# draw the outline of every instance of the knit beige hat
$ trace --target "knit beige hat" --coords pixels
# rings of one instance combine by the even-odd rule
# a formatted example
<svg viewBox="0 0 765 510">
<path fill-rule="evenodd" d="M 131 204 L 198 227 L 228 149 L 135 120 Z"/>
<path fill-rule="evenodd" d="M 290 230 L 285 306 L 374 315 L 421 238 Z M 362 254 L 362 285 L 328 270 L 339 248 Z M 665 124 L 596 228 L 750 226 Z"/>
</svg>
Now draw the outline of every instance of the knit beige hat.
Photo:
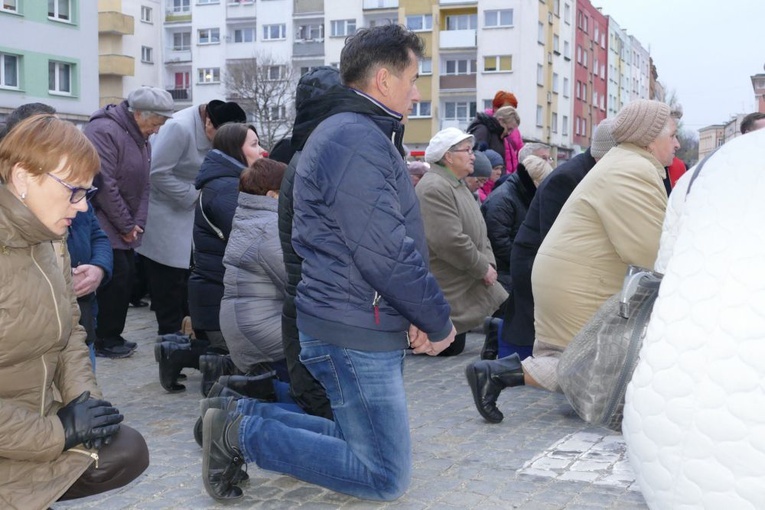
<svg viewBox="0 0 765 510">
<path fill-rule="evenodd" d="M 525 158 L 522 163 L 524 167 L 534 183 L 534 185 L 538 187 L 541 182 L 553 171 L 552 167 L 547 160 L 546 160 L 534 155 L 530 155 Z"/>
<path fill-rule="evenodd" d="M 612 148 L 617 145 L 617 143 L 612 134 L 613 119 L 603 119 L 594 131 L 590 148 L 591 156 L 596 159 L 600 159 Z"/>
<path fill-rule="evenodd" d="M 619 143 L 629 142 L 641 147 L 647 147 L 661 132 L 670 117 L 670 107 L 663 102 L 641 99 L 632 102 L 623 108 L 615 118 L 611 130 L 614 139 Z"/>
</svg>

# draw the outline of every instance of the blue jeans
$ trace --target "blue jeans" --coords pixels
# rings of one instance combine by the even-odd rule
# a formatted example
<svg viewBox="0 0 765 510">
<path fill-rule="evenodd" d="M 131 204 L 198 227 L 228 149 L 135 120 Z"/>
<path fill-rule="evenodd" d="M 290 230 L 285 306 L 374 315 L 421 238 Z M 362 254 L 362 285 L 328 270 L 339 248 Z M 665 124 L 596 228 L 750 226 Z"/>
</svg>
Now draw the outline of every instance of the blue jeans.
<svg viewBox="0 0 765 510">
<path fill-rule="evenodd" d="M 404 351 L 374 352 L 353 350 L 332 345 L 300 333 L 301 361 L 326 390 L 335 418 L 335 422 L 319 417 L 286 411 L 272 404 L 258 404 L 251 410 L 254 414 L 242 418 L 239 433 L 240 444 L 247 462 L 254 462 L 261 468 L 275 471 L 340 492 L 364 499 L 389 501 L 400 497 L 409 486 L 412 466 L 409 424 L 403 381 Z"/>
<path fill-rule="evenodd" d="M 305 412 L 293 399 L 289 391 L 289 384 L 275 379 L 274 378 L 273 385 L 276 397 L 275 403 L 267 404 L 256 399 L 247 398 L 243 398 L 237 401 L 237 412 L 244 415 L 250 415 L 257 414 L 260 412 L 255 410 L 257 406 L 268 405 L 275 406 L 285 410 L 297 413 L 304 414 Z"/>
</svg>

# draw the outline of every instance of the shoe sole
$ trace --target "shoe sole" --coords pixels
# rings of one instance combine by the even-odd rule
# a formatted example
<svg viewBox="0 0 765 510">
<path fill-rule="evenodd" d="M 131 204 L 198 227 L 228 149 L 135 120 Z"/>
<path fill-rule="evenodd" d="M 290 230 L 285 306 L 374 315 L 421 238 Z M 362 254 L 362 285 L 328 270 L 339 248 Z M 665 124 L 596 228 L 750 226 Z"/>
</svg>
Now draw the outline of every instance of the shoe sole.
<svg viewBox="0 0 765 510">
<path fill-rule="evenodd" d="M 498 420 L 492 417 L 483 411 L 481 403 L 478 394 L 478 389 L 477 378 L 472 364 L 466 367 L 465 373 L 473 398 L 476 409 L 485 420 L 491 423 L 499 423 L 503 420 L 504 416 Z"/>
<path fill-rule="evenodd" d="M 123 354 L 109 354 L 97 351 L 95 353 L 96 357 L 108 359 L 122 359 L 126 358 L 131 357 L 134 352 L 132 349 L 130 352 Z"/>
</svg>

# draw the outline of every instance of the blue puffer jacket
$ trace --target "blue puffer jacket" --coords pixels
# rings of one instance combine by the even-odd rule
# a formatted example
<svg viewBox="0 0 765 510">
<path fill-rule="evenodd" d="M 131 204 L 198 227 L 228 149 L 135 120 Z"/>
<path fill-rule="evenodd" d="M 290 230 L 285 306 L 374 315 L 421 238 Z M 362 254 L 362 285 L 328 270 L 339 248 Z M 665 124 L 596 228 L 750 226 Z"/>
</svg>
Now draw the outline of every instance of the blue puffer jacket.
<svg viewBox="0 0 765 510">
<path fill-rule="evenodd" d="M 338 346 L 367 351 L 388 351 L 407 347 L 407 329 L 412 322 L 435 342 L 443 339 L 451 332 L 450 309 L 435 279 L 428 270 L 428 253 L 419 205 L 400 150 L 403 133 L 400 116 L 356 91 L 342 88 L 344 111 L 331 116 L 314 130 L 304 148 L 297 168 L 294 189 L 293 245 L 302 260 L 302 280 L 298 286 L 296 299 L 298 328 L 301 332 Z M 369 113 L 370 102 L 375 108 Z"/>
<path fill-rule="evenodd" d="M 233 218 L 237 205 L 239 178 L 244 165 L 237 160 L 215 149 L 207 154 L 196 180 L 195 187 L 200 190 L 200 202 L 195 208 L 193 235 L 194 248 L 193 252 L 194 266 L 189 278 L 188 289 L 189 310 L 194 328 L 208 331 L 220 331 L 219 318 L 220 305 L 224 290 L 223 278 L 224 274 L 223 257 L 231 231 Z"/>
<path fill-rule="evenodd" d="M 106 234 L 101 228 L 92 205 L 88 203 L 88 210 L 84 212 L 78 212 L 69 228 L 69 234 L 67 238 L 67 246 L 73 268 L 83 264 L 89 264 L 100 267 L 104 270 L 104 277 L 100 285 L 106 284 L 111 279 L 113 268 L 113 254 L 109 239 Z"/>
</svg>

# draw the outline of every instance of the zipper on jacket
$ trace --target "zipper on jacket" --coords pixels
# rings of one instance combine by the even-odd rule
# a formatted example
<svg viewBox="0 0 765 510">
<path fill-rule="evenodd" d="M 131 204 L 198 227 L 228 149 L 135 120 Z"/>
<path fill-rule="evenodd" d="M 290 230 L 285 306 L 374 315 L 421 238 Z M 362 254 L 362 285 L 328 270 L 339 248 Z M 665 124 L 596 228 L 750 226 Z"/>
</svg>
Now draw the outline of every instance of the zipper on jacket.
<svg viewBox="0 0 765 510">
<path fill-rule="evenodd" d="M 50 280 L 37 261 L 34 254 L 34 247 L 30 247 L 30 254 L 35 265 L 42 274 L 47 282 L 49 286 L 53 300 L 58 324 L 58 339 L 60 340 L 63 333 L 63 329 L 59 310 L 54 288 Z M 44 369 L 44 374 L 45 378 L 42 385 L 41 406 L 41 416 L 44 412 L 43 406 L 44 407 L 47 378 L 47 366 L 43 357 L 41 357 Z M 55 255 L 55 249 L 54 251 L 54 257 Z"/>
<path fill-rule="evenodd" d="M 98 469 L 99 467 L 99 455 L 96 453 L 78 449 L 74 448 L 68 450 L 74 452 L 81 454 L 86 455 L 92 458 L 95 462 L 95 468 Z"/>
<path fill-rule="evenodd" d="M 374 312 L 375 324 L 378 325 L 380 324 L 379 307 L 379 302 L 381 298 L 381 297 L 378 292 L 375 291 L 375 295 L 372 303 Z"/>
</svg>

